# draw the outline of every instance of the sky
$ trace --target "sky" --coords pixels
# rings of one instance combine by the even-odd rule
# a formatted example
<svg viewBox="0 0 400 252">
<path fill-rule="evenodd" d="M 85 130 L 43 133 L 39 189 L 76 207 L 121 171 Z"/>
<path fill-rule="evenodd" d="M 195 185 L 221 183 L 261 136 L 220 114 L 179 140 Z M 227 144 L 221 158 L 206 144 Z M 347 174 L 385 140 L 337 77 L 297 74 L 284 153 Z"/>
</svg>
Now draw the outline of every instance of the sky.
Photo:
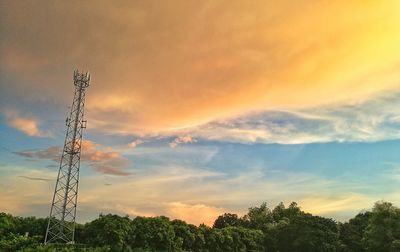
<svg viewBox="0 0 400 252">
<path fill-rule="evenodd" d="M 77 221 L 82 223 L 96 218 L 100 212 L 133 216 L 165 216 L 182 219 L 190 223 L 211 225 L 218 215 L 228 212 L 244 215 L 250 207 L 266 202 L 269 207 L 294 201 L 305 211 L 344 222 L 359 212 L 370 209 L 376 201 L 385 200 L 400 205 L 400 154 L 400 2 L 396 0 L 298 1 L 81 1 L 0 1 L 0 211 L 16 215 L 46 217 L 49 211 L 65 135 L 65 122 L 73 96 L 73 70 L 90 71 L 92 84 L 87 90 L 85 109 L 87 124 L 84 134 L 77 214 Z"/>
</svg>

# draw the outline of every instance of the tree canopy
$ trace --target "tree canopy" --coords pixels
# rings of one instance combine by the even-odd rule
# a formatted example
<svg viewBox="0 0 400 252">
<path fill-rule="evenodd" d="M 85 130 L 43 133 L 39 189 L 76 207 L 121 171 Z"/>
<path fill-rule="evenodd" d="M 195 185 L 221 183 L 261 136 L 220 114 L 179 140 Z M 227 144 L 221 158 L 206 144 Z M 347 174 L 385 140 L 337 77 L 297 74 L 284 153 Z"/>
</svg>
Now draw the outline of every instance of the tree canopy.
<svg viewBox="0 0 400 252">
<path fill-rule="evenodd" d="M 43 245 L 44 236 L 48 219 L 29 217 L 18 217 L 4 213 L 0 213 L 0 251 L 133 251 L 202 251 L 206 252 L 241 251 L 320 252 L 336 251 L 340 252 L 359 251 L 389 252 L 400 251 L 400 209 L 387 202 L 377 202 L 371 211 L 361 212 L 344 224 L 331 219 L 322 217 L 303 212 L 297 204 L 293 202 L 287 208 L 282 202 L 270 210 L 265 202 L 259 206 L 249 208 L 248 213 L 243 216 L 231 213 L 226 213 L 216 218 L 212 228 L 205 225 L 196 226 L 180 220 L 171 220 L 165 216 L 153 217 L 137 217 L 133 218 L 109 214 L 101 215 L 96 219 L 85 224 L 76 224 L 76 245 L 57 244 Z"/>
</svg>

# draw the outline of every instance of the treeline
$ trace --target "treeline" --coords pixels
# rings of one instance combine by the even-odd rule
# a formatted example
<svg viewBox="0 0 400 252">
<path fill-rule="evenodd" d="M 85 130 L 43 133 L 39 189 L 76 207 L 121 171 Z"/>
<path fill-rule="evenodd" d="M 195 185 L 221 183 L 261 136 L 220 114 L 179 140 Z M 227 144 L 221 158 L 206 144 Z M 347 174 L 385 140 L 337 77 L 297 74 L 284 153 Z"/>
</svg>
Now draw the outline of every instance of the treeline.
<svg viewBox="0 0 400 252">
<path fill-rule="evenodd" d="M 335 251 L 343 252 L 354 251 L 389 252 L 400 251 L 400 209 L 387 202 L 377 202 L 371 211 L 360 213 L 345 223 L 339 223 L 331 219 L 313 215 L 303 212 L 294 202 L 286 208 L 282 203 L 270 210 L 265 203 L 258 207 L 251 207 L 247 214 L 241 217 L 235 214 L 227 213 L 217 218 L 212 228 L 205 225 L 195 226 L 180 220 L 170 220 L 166 217 L 137 217 L 133 219 L 110 214 L 104 215 L 86 224 L 77 224 L 76 228 L 75 245 L 42 245 L 47 223 L 47 219 L 31 217 L 26 218 L 13 216 L 5 213 L 0 213 L 0 251 L 151 251 L 245 251 L 314 252 Z"/>
</svg>

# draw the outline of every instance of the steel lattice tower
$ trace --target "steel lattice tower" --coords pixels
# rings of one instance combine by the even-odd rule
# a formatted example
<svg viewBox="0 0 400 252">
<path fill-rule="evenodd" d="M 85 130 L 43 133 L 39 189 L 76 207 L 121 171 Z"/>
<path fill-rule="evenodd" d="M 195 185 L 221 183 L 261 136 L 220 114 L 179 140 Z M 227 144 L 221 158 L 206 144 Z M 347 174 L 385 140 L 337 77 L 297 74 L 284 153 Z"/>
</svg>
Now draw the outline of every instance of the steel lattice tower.
<svg viewBox="0 0 400 252">
<path fill-rule="evenodd" d="M 63 150 L 61 157 L 59 170 L 54 192 L 45 239 L 44 243 L 74 243 L 75 222 L 78 191 L 79 174 L 81 151 L 82 134 L 83 128 L 86 128 L 86 121 L 84 120 L 85 90 L 89 85 L 90 81 L 90 74 L 75 70 L 73 77 L 75 88 L 75 92 L 70 114 L 66 121 L 67 130 Z"/>
</svg>

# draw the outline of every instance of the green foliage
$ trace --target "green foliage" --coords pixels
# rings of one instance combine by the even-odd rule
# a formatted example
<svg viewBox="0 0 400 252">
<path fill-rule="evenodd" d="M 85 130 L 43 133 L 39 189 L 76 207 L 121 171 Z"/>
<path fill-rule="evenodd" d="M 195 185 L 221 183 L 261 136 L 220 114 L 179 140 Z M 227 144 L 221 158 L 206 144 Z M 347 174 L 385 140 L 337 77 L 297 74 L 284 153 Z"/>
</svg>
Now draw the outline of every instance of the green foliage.
<svg viewBox="0 0 400 252">
<path fill-rule="evenodd" d="M 185 251 L 188 251 L 196 247 L 197 231 L 197 227 L 180 220 L 173 220 L 171 222 L 175 235 L 175 246 L 176 248 L 180 248 Z"/>
<path fill-rule="evenodd" d="M 349 222 L 343 224 L 339 224 L 339 231 L 340 251 L 345 252 L 360 252 L 365 251 L 362 241 L 365 230 L 368 225 L 371 216 L 371 212 L 361 213 L 357 214 L 354 218 L 350 219 Z"/>
<path fill-rule="evenodd" d="M 226 251 L 264 251 L 295 252 L 327 252 L 331 251 L 346 252 L 362 252 L 366 251 L 387 252 L 400 252 L 400 209 L 387 202 L 377 202 L 371 212 L 360 213 L 345 223 L 337 223 L 330 219 L 312 215 L 304 212 L 293 202 L 287 208 L 282 202 L 271 210 L 265 202 L 257 207 L 251 207 L 246 215 L 240 217 L 231 213 L 225 213 L 216 219 L 212 228 L 203 224 L 197 227 L 180 220 L 170 220 L 166 217 L 137 217 L 132 219 L 127 216 L 123 217 L 111 214 L 103 215 L 89 223 L 76 225 L 75 239 L 78 244 L 42 244 L 47 223 L 47 219 L 14 217 L 8 214 L 0 213 L 0 251 L 53 252 L 53 251 L 76 252 L 82 251 L 89 252 L 119 251 L 134 252 L 173 251 L 221 252 Z"/>
<path fill-rule="evenodd" d="M 392 243 L 390 249 L 391 252 L 399 252 L 400 250 L 400 240 L 396 240 L 392 241 Z"/>
<path fill-rule="evenodd" d="M 248 214 L 243 217 L 243 222 L 244 226 L 249 227 L 247 228 L 257 229 L 265 231 L 268 230 L 269 226 L 273 223 L 273 219 L 272 214 L 270 209 L 268 208 L 266 203 L 262 203 L 260 207 L 253 207 L 249 208 L 249 210 Z"/>
<path fill-rule="evenodd" d="M 23 235 L 13 234 L 12 233 L 1 237 L 0 244 L 0 251 L 8 252 L 19 251 L 30 248 L 35 247 L 39 245 L 39 241 L 34 237 L 22 236 Z"/>
<path fill-rule="evenodd" d="M 162 216 L 160 217 L 149 218 L 143 217 L 137 217 L 133 220 L 131 225 L 132 229 L 130 240 L 130 244 L 135 248 L 142 248 L 147 249 L 151 251 L 173 251 L 175 248 L 175 235 L 174 228 L 167 217 Z M 182 240 L 178 242 L 182 245 Z"/>
<path fill-rule="evenodd" d="M 271 215 L 274 222 L 277 223 L 282 220 L 284 219 L 288 219 L 289 220 L 301 214 L 304 214 L 297 205 L 297 203 L 296 202 L 292 202 L 287 209 L 282 202 L 276 206 L 272 211 Z"/>
<path fill-rule="evenodd" d="M 391 251 L 395 250 L 398 244 L 397 240 L 400 240 L 400 209 L 387 202 L 377 202 L 374 207 L 370 216 L 368 225 L 365 231 L 363 240 L 366 251 L 382 252 Z"/>
<path fill-rule="evenodd" d="M 16 233 L 17 230 L 16 221 L 17 218 L 12 216 L 12 215 L 4 213 L 0 213 L 0 237 L 4 237 L 6 235 L 10 233 Z"/>
<path fill-rule="evenodd" d="M 78 240 L 78 242 L 84 242 L 91 245 L 102 246 L 110 246 L 112 251 L 122 251 L 128 249 L 128 238 L 132 231 L 131 220 L 127 217 L 122 217 L 115 215 L 108 214 L 106 215 L 100 215 L 99 218 L 89 223 L 84 226 L 82 234 L 83 240 Z"/>
<path fill-rule="evenodd" d="M 24 252 L 56 252 L 54 251 L 61 252 L 108 252 L 111 250 L 109 246 L 101 247 L 91 247 L 86 245 L 80 244 L 50 244 L 44 245 L 42 244 L 37 246 L 22 250 Z"/>
<path fill-rule="evenodd" d="M 241 224 L 237 214 L 225 213 L 217 218 L 214 223 L 213 227 L 216 228 L 223 228 L 233 226 L 237 226 Z"/>
<path fill-rule="evenodd" d="M 204 234 L 205 240 L 205 244 L 203 250 L 193 250 L 196 251 L 213 251 L 217 252 L 230 251 L 262 251 L 263 233 L 259 230 L 254 230 L 241 227 L 228 227 L 221 229 L 203 227 L 202 231 Z"/>
<path fill-rule="evenodd" d="M 3 213 L 0 213 L 0 251 L 13 251 L 26 250 L 30 248 L 38 246 L 43 241 L 47 223 L 47 219 L 38 219 L 34 217 L 29 217 L 25 218 L 19 217 L 14 217 L 11 215 Z"/>
<path fill-rule="evenodd" d="M 308 214 L 301 214 L 290 219 L 289 222 L 278 225 L 275 232 L 278 250 L 283 252 L 296 251 L 313 252 L 322 251 L 336 251 L 338 243 L 338 232 L 336 223 L 332 220 Z"/>
</svg>

